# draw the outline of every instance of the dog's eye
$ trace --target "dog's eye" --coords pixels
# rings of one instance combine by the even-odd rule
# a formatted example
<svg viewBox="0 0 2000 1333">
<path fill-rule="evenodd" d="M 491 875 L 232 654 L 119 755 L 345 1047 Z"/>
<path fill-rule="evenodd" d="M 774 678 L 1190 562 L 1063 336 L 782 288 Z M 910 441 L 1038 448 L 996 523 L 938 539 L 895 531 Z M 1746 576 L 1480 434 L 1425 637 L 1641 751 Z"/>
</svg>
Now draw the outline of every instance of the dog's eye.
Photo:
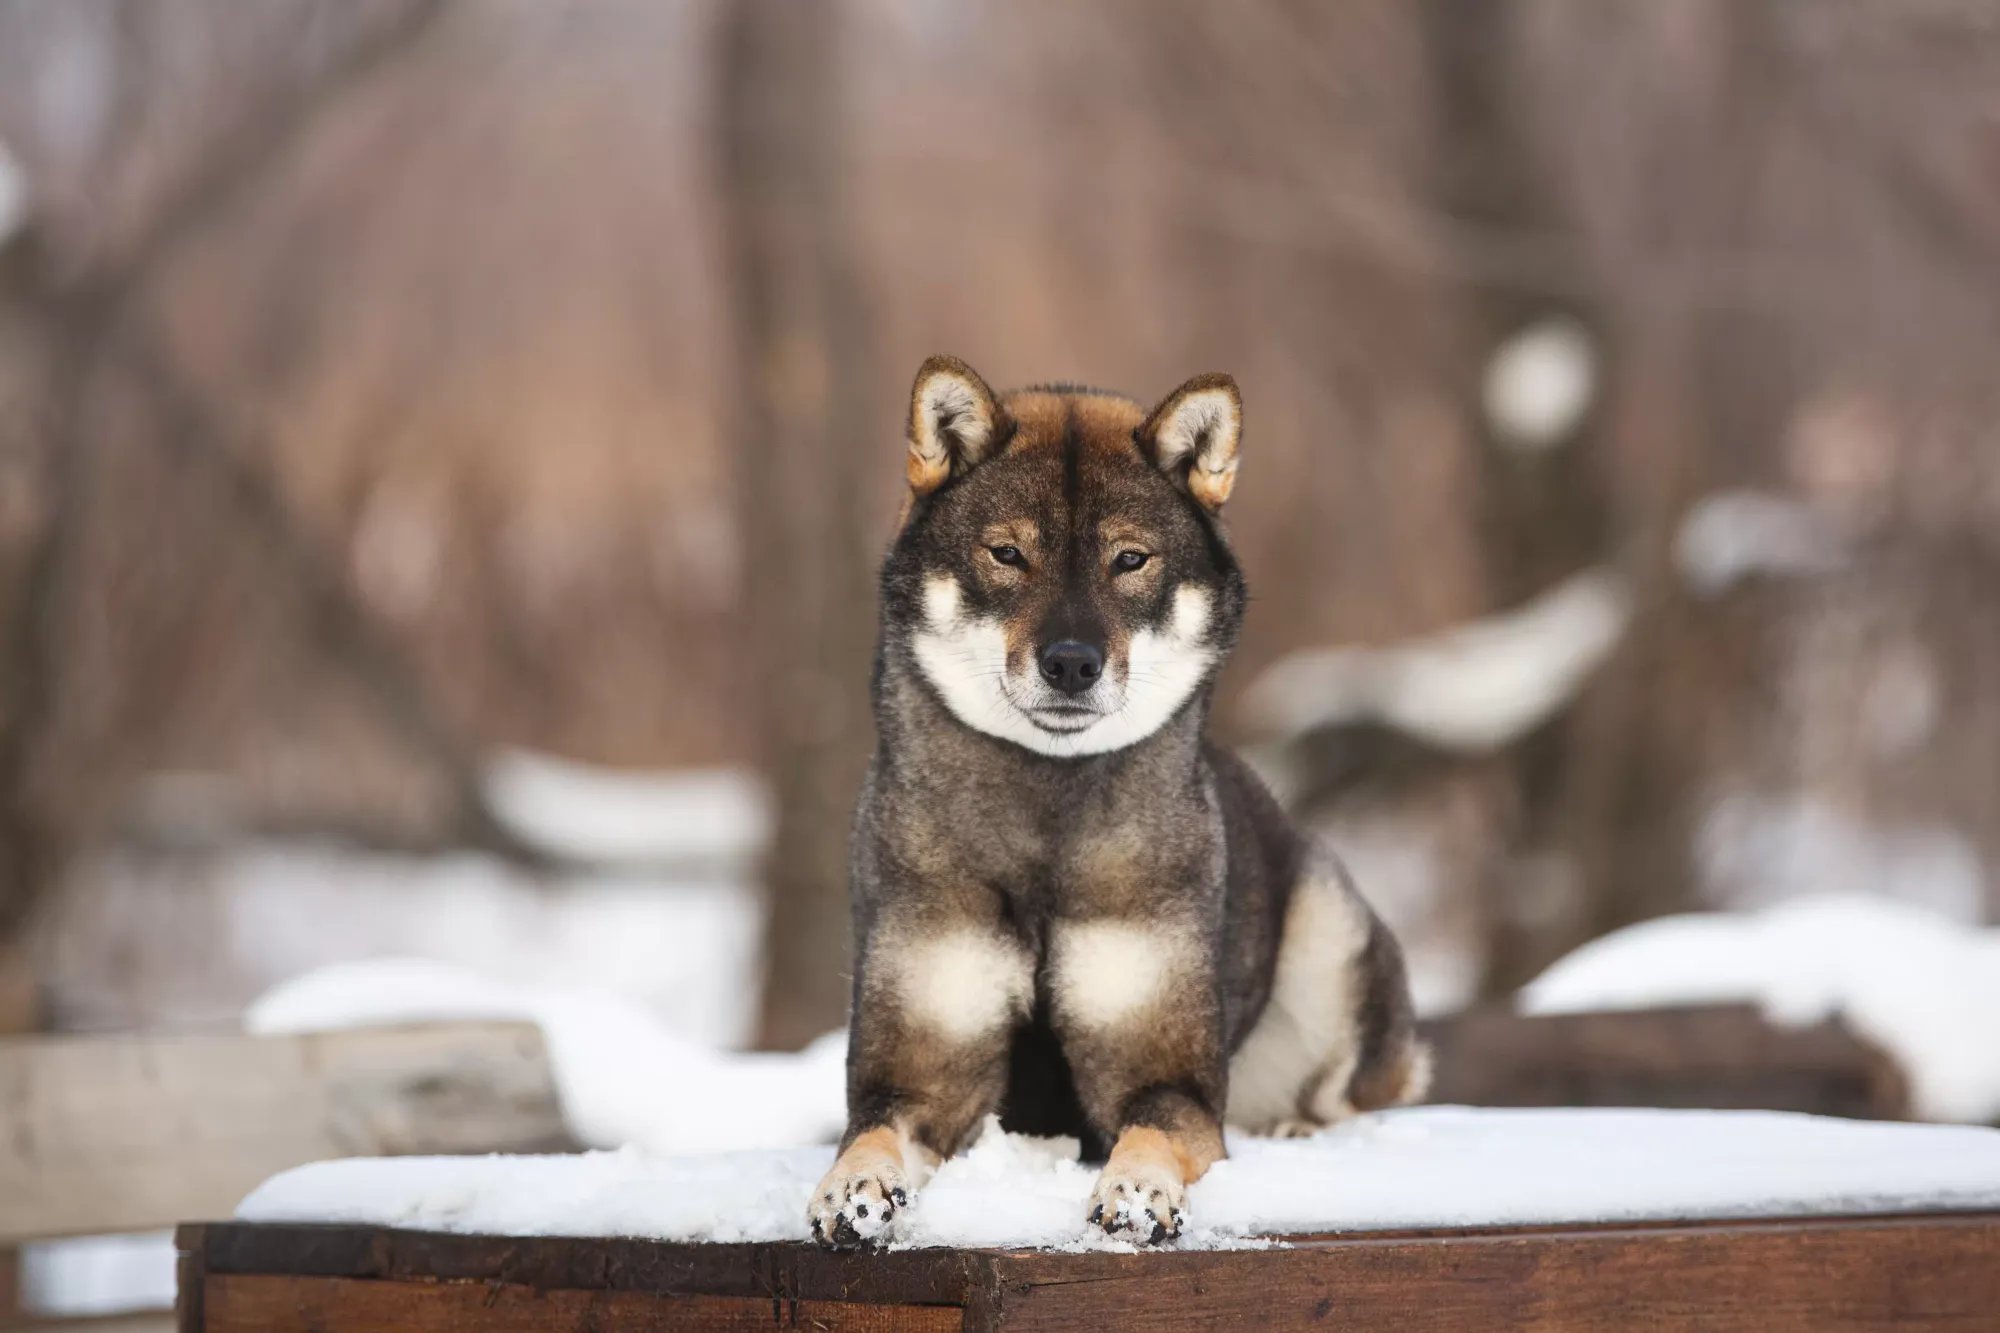
<svg viewBox="0 0 2000 1333">
<path fill-rule="evenodd" d="M 1114 558 L 1113 567 L 1118 572 L 1130 572 L 1138 570 L 1146 564 L 1151 557 L 1149 553 L 1136 550 L 1127 550 L 1119 552 Z"/>
<path fill-rule="evenodd" d="M 995 561 L 1003 565 L 1018 568 L 1025 568 L 1026 562 L 1022 552 L 1014 545 L 1001 545 L 989 548 L 989 553 Z"/>
</svg>

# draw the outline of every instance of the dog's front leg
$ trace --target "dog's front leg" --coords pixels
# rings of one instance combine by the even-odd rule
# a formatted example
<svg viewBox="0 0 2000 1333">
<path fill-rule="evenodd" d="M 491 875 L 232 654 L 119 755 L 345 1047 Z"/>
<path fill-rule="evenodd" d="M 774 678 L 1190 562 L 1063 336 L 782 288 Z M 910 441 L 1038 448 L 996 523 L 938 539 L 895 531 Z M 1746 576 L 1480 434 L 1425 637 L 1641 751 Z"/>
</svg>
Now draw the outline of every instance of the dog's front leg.
<svg viewBox="0 0 2000 1333">
<path fill-rule="evenodd" d="M 860 962 L 848 1060 L 848 1125 L 838 1157 L 809 1203 L 808 1220 L 815 1239 L 837 1249 L 886 1241 L 896 1216 L 941 1160 L 962 1147 L 1004 1095 L 1011 1033 L 1026 1011 L 1032 991 L 1033 962 L 1015 941 L 978 928 L 928 926 L 922 929 L 886 930 L 865 944 Z"/>
<path fill-rule="evenodd" d="M 1226 1098 L 1226 1070 L 1221 1041 L 1220 997 L 1212 954 L 1197 923 L 1155 919 L 1104 918 L 1060 924 L 1054 936 L 1054 1001 L 1057 1027 L 1087 1116 L 1115 1141 L 1091 1197 L 1089 1218 L 1109 1233 L 1152 1243 L 1180 1234 L 1187 1188 L 1224 1154 L 1220 1114 Z"/>
</svg>

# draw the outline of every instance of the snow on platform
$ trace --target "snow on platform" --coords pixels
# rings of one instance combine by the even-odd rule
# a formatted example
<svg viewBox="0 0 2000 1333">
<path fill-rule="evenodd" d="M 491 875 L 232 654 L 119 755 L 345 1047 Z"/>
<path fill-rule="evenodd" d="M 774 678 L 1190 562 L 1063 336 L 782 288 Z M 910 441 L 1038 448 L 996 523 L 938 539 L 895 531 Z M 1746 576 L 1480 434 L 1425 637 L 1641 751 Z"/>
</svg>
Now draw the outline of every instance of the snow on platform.
<svg viewBox="0 0 2000 1333">
<path fill-rule="evenodd" d="M 2000 1129 L 1856 1122 L 1779 1113 L 1629 1110 L 1481 1110 L 1427 1107 L 1371 1115 L 1302 1141 L 1231 1137 L 1231 1154 L 1192 1189 L 1189 1247 L 1225 1246 L 1266 1235 L 1410 1228 L 1849 1214 L 2000 1207 Z M 805 1202 L 833 1155 L 828 1147 L 676 1158 L 629 1149 L 567 1157 L 360 1159 L 314 1164 L 278 1175 L 244 1200 L 236 1216 L 249 1221 L 345 1223 L 498 1235 L 632 1236 L 677 1241 L 803 1240 Z M 1077 1162 L 1074 1142 L 1005 1135 L 991 1122 L 979 1145 L 946 1165 L 913 1202 L 900 1224 L 899 1245 L 1123 1248 L 1094 1236 L 1083 1220 L 1093 1170 Z"/>
</svg>

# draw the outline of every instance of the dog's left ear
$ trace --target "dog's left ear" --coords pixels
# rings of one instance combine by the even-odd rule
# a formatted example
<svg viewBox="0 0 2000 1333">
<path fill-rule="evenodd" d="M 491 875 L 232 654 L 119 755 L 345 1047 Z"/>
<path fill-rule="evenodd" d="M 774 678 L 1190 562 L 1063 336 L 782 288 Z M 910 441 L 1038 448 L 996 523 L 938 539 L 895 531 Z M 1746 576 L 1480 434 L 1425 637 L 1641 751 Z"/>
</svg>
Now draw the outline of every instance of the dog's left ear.
<svg viewBox="0 0 2000 1333">
<path fill-rule="evenodd" d="M 1241 425 L 1241 394 L 1233 377 L 1223 373 L 1209 373 L 1192 378 L 1162 400 L 1135 434 L 1136 441 L 1147 457 L 1211 513 L 1218 513 L 1231 494 L 1236 476 Z"/>
</svg>

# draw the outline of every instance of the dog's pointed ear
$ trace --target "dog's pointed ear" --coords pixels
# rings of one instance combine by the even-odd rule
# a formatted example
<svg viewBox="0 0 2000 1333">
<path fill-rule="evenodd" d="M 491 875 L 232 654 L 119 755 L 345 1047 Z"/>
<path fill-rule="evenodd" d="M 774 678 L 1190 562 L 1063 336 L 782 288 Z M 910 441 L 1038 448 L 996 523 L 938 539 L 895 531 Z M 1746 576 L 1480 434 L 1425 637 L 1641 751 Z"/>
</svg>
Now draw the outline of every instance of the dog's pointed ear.
<svg viewBox="0 0 2000 1333">
<path fill-rule="evenodd" d="M 931 494 L 953 476 L 961 474 L 988 458 L 1004 441 L 1002 408 L 984 380 L 965 363 L 952 356 L 936 355 L 926 360 L 918 370 L 912 391 L 908 428 L 909 451 L 905 470 L 914 497 Z"/>
<path fill-rule="evenodd" d="M 1209 373 L 1191 379 L 1165 397 L 1136 432 L 1135 439 L 1148 458 L 1211 513 L 1218 513 L 1231 494 L 1236 476 L 1241 425 L 1241 394 L 1233 377 L 1223 373 Z"/>
</svg>

